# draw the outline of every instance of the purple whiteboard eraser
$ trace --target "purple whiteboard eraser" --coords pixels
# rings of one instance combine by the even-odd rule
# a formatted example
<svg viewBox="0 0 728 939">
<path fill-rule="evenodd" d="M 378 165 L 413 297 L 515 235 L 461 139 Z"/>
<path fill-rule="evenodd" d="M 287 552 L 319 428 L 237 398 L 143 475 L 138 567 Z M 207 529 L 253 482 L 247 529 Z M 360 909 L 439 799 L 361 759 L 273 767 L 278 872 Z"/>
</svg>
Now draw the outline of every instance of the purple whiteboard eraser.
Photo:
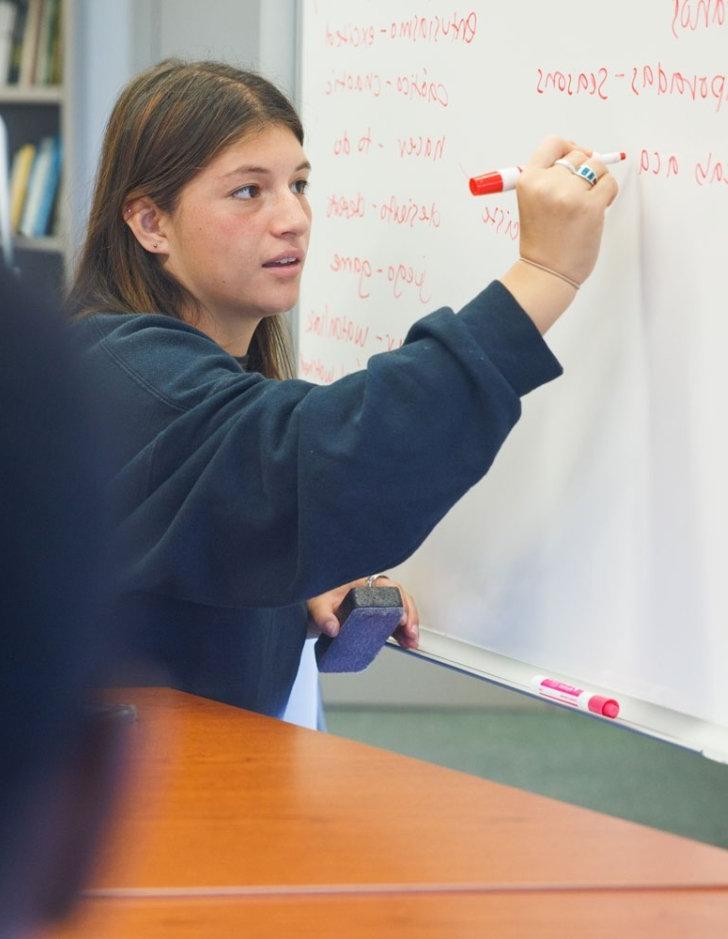
<svg viewBox="0 0 728 939">
<path fill-rule="evenodd" d="M 314 646 L 319 672 L 353 672 L 363 670 L 371 663 L 386 641 L 392 634 L 401 620 L 404 610 L 401 594 L 396 587 L 352 587 L 336 612 L 341 627 L 337 637 L 320 636 Z"/>
</svg>

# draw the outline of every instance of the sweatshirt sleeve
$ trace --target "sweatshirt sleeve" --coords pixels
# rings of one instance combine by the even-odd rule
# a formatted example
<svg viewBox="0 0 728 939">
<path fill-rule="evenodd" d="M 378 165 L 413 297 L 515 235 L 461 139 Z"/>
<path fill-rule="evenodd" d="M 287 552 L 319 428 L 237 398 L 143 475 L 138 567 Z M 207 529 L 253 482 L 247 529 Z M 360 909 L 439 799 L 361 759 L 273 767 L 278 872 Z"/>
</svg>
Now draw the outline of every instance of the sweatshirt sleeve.
<svg viewBox="0 0 728 939">
<path fill-rule="evenodd" d="M 156 340 L 144 329 L 106 337 L 100 344 L 109 363 L 107 382 L 127 388 L 126 400 L 116 400 L 134 434 L 141 410 L 164 414 L 126 461 L 115 481 L 115 493 L 122 512 L 122 533 L 129 555 L 125 589 L 155 593 L 213 606 L 280 606 L 298 601 L 371 572 L 394 566 L 408 557 L 459 498 L 485 474 L 520 413 L 520 396 L 561 373 L 560 367 L 529 318 L 499 281 L 493 283 L 458 314 L 441 308 L 413 325 L 401 349 L 372 356 L 366 368 L 325 387 L 297 380 L 277 381 L 238 371 L 233 360 L 201 334 L 185 328 L 160 330 L 164 338 Z"/>
</svg>

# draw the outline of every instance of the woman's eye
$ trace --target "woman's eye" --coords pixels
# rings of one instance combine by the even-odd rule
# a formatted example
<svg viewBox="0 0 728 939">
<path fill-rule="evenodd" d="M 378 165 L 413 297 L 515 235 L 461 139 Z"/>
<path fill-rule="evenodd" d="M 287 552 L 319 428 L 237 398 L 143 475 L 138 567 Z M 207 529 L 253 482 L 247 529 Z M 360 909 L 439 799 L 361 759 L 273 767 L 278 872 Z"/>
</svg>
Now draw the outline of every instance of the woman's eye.
<svg viewBox="0 0 728 939">
<path fill-rule="evenodd" d="M 260 189 L 257 185 L 252 184 L 238 188 L 233 194 L 234 197 L 244 200 L 249 200 L 259 195 Z"/>
<path fill-rule="evenodd" d="M 307 190 L 310 182 L 306 179 L 300 179 L 295 181 L 292 185 L 292 190 L 298 194 L 304 194 Z"/>
</svg>

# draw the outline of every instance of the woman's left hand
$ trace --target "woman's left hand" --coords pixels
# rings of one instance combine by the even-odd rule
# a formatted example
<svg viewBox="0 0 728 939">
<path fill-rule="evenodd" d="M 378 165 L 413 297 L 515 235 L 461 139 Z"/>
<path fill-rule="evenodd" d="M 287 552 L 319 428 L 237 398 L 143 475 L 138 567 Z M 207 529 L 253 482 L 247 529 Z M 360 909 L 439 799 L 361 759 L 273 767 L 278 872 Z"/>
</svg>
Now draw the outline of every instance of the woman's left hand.
<svg viewBox="0 0 728 939">
<path fill-rule="evenodd" d="M 366 586 L 366 579 L 362 578 L 327 592 L 307 601 L 309 620 L 309 637 L 322 633 L 334 637 L 339 633 L 339 623 L 334 613 L 340 605 L 350 588 Z M 400 590 L 404 607 L 404 614 L 392 636 L 403 649 L 418 649 L 419 631 L 419 615 L 413 599 L 402 587 L 399 583 L 392 581 L 387 575 L 382 575 L 376 579 L 375 586 L 394 586 Z"/>
</svg>

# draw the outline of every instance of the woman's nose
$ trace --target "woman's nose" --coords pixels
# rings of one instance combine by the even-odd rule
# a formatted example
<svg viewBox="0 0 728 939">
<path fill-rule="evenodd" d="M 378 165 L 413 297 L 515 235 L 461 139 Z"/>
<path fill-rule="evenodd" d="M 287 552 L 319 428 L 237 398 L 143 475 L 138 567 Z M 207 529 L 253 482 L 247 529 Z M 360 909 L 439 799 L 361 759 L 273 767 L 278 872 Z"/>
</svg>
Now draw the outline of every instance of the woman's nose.
<svg viewBox="0 0 728 939">
<path fill-rule="evenodd" d="M 310 214 L 306 203 L 301 196 L 288 190 L 285 194 L 281 195 L 276 204 L 273 222 L 273 226 L 276 234 L 284 234 L 288 232 L 298 235 L 306 233 L 310 226 Z"/>
</svg>

